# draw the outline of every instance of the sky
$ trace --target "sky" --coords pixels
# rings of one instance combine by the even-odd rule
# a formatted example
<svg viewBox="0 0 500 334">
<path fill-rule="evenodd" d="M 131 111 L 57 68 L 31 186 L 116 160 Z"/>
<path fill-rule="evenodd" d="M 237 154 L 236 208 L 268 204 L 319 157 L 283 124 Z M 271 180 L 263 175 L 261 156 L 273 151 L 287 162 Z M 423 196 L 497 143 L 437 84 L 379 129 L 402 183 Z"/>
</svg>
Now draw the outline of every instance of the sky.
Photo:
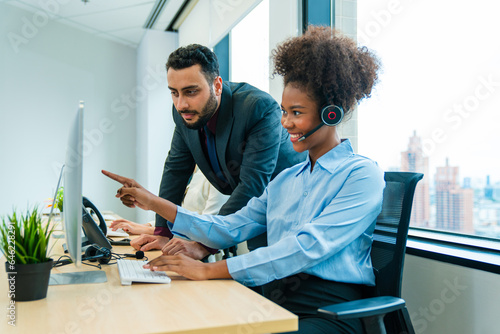
<svg viewBox="0 0 500 334">
<path fill-rule="evenodd" d="M 376 160 L 383 169 L 400 166 L 401 152 L 407 149 L 409 139 L 415 131 L 424 143 L 424 150 L 429 158 L 429 171 L 432 176 L 438 166 L 444 166 L 447 157 L 450 165 L 460 167 L 460 178 L 470 177 L 475 184 L 481 184 L 489 174 L 493 182 L 500 182 L 500 125 L 500 43 L 497 35 L 500 30 L 497 2 L 484 0 L 471 1 L 455 0 L 358 0 L 358 43 L 368 47 L 378 55 L 383 65 L 379 82 L 372 93 L 372 97 L 361 102 L 359 106 L 359 153 Z"/>
</svg>

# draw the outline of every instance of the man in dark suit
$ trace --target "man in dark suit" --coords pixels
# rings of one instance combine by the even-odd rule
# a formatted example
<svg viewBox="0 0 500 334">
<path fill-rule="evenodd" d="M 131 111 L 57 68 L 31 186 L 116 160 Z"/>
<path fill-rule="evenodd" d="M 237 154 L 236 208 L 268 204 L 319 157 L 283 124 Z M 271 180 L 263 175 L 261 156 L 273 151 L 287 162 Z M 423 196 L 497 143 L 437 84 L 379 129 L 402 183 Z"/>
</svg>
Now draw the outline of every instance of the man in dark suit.
<svg viewBox="0 0 500 334">
<path fill-rule="evenodd" d="M 214 53 L 206 47 L 195 44 L 177 49 L 170 55 L 167 64 L 167 78 L 173 101 L 173 118 L 176 125 L 169 153 L 166 160 L 159 193 L 160 196 L 180 206 L 187 185 L 196 164 L 212 185 L 222 193 L 231 196 L 218 212 L 222 215 L 233 213 L 245 206 L 250 198 L 261 195 L 268 182 L 284 169 L 305 160 L 307 153 L 297 153 L 293 148 L 288 133 L 280 124 L 281 116 L 281 108 L 270 95 L 246 83 L 223 82 L 219 74 L 218 62 Z M 186 243 L 179 239 L 171 239 L 172 235 L 165 219 L 157 215 L 154 236 L 144 235 L 134 240 L 132 245 L 143 250 L 160 249 L 171 254 L 182 251 L 196 258 L 201 258 L 216 251 L 197 243 Z M 248 242 L 249 251 L 266 244 L 265 235 Z"/>
</svg>

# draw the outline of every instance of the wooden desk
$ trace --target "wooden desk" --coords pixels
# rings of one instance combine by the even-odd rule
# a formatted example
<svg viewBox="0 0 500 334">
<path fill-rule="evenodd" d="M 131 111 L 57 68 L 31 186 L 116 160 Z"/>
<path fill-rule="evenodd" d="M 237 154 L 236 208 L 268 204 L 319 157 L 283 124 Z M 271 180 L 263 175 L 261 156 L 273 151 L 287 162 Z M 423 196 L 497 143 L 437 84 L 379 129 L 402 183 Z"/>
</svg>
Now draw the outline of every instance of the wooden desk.
<svg viewBox="0 0 500 334">
<path fill-rule="evenodd" d="M 7 316 L 1 317 L 0 333 L 126 333 L 202 333 L 206 334 L 243 333 L 271 333 L 297 330 L 298 321 L 296 316 L 233 280 L 190 281 L 173 273 L 168 273 L 172 280 L 171 284 L 138 284 L 134 283 L 130 286 L 122 286 L 119 279 L 118 269 L 116 265 L 102 265 L 107 277 L 107 283 L 93 284 L 49 286 L 47 297 L 41 300 L 28 302 L 17 302 L 15 311 L 16 327 L 9 326 Z M 3 310 L 2 314 L 7 315 L 9 303 L 7 293 L 8 289 L 3 258 L 1 266 L 0 306 Z M 52 269 L 52 273 L 79 271 L 98 270 L 84 265 L 76 269 L 74 264 Z M 116 253 L 133 253 L 133 247 L 114 246 L 112 251 Z M 145 252 L 150 260 L 161 252 Z"/>
</svg>

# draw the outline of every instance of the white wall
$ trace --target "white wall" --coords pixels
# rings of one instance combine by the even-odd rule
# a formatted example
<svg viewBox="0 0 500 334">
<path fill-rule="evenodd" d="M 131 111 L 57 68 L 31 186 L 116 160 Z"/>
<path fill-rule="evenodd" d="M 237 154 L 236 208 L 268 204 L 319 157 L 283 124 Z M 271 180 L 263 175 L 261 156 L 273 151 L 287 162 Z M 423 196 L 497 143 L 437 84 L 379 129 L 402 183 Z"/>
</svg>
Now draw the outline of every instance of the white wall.
<svg viewBox="0 0 500 334">
<path fill-rule="evenodd" d="M 137 69 L 138 83 L 137 90 L 140 97 L 137 101 L 137 172 L 136 180 L 152 192 L 157 194 L 163 171 L 164 162 L 170 148 L 171 140 L 175 126 L 172 117 L 172 101 L 166 78 L 166 70 L 165 65 L 169 55 L 177 48 L 177 33 L 148 30 L 144 36 L 138 48 L 138 56 Z M 137 222 L 145 223 L 154 219 L 154 212 L 137 209 Z"/>
<path fill-rule="evenodd" d="M 341 31 L 344 35 L 357 41 L 357 0 L 334 0 L 335 12 L 335 28 Z M 358 108 L 356 104 L 349 118 L 341 123 L 338 128 L 339 134 L 342 138 L 349 138 L 355 152 L 358 152 Z"/>
<path fill-rule="evenodd" d="M 500 304 L 498 300 L 498 291 L 500 291 L 500 280 L 496 274 L 418 257 L 407 254 L 404 272 L 402 297 L 406 300 L 408 308 L 416 333 L 432 334 L 437 333 L 474 334 L 499 333 L 497 317 L 500 313 Z"/>
<path fill-rule="evenodd" d="M 135 105 L 126 103 L 126 97 L 132 93 L 136 82 L 136 54 L 135 50 L 52 21 L 43 22 L 34 21 L 32 13 L 0 3 L 0 92 L 0 174 L 2 189 L 0 196 L 0 215 L 9 214 L 14 206 L 24 210 L 28 204 L 42 203 L 45 198 L 53 197 L 60 166 L 64 160 L 69 126 L 73 120 L 80 100 L 84 100 L 86 105 L 84 117 L 85 138 L 83 194 L 96 203 L 98 207 L 112 210 L 122 215 L 134 218 L 136 212 L 124 207 L 114 196 L 118 185 L 106 179 L 99 170 L 120 171 L 127 175 L 135 176 L 136 149 Z"/>
</svg>

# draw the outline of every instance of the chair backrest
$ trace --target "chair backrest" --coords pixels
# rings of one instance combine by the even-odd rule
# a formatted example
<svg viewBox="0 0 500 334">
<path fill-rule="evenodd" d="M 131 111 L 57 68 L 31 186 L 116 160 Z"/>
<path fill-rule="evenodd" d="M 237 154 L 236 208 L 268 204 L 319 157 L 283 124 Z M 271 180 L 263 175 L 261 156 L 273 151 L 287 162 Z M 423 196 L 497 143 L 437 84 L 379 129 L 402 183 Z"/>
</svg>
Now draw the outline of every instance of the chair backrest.
<svg viewBox="0 0 500 334">
<path fill-rule="evenodd" d="M 382 210 L 377 218 L 375 230 L 373 236 L 373 243 L 371 253 L 372 263 L 376 273 L 376 284 L 379 295 L 401 297 L 401 288 L 404 260 L 413 199 L 416 186 L 419 180 L 423 179 L 423 174 L 419 173 L 405 172 L 385 172 L 385 176 L 386 186 L 384 190 Z"/>
</svg>

